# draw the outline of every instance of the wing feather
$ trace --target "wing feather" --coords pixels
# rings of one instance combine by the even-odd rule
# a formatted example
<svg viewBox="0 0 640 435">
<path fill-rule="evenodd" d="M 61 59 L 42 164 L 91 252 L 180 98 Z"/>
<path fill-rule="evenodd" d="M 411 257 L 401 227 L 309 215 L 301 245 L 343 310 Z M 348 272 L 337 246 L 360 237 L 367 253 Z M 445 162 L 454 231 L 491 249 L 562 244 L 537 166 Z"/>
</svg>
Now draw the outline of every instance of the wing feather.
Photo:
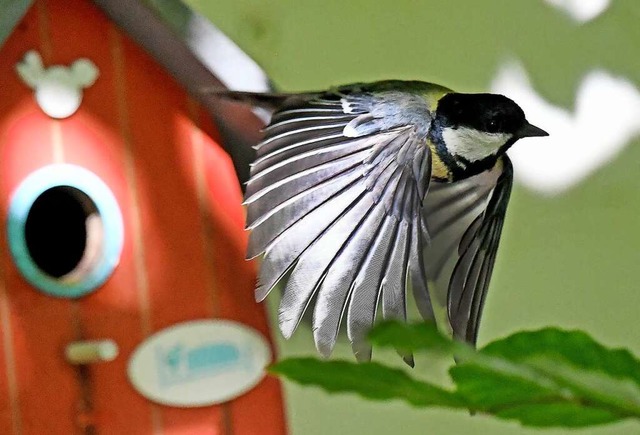
<svg viewBox="0 0 640 435">
<path fill-rule="evenodd" d="M 313 326 L 314 338 L 318 349 L 324 357 L 330 355 L 333 349 L 341 322 L 349 303 L 350 297 L 353 293 L 355 280 L 357 273 L 364 265 L 366 256 L 374 246 L 375 238 L 370 237 L 369 234 L 376 234 L 379 230 L 384 217 L 384 209 L 380 207 L 374 207 L 366 219 L 357 229 L 352 239 L 336 257 L 320 287 L 314 309 Z"/>
<path fill-rule="evenodd" d="M 499 171 L 494 169 L 454 183 L 431 182 L 422 211 L 430 239 L 429 244 L 424 253 L 424 264 L 428 279 L 436 285 L 431 290 L 432 296 L 438 301 L 438 305 L 445 306 L 450 279 L 452 275 L 452 270 L 460 256 L 458 252 L 461 241 L 465 234 L 475 235 L 471 227 L 487 205 L 489 197 L 499 176 Z M 482 222 L 478 221 L 476 225 Z"/>
<path fill-rule="evenodd" d="M 364 149 L 371 147 L 370 139 L 360 139 L 327 146 L 317 150 L 302 152 L 275 164 L 271 165 L 268 169 L 262 171 L 254 176 L 249 184 L 254 192 L 265 188 L 271 184 L 298 173 L 358 152 Z"/>
<path fill-rule="evenodd" d="M 454 269 L 449 292 L 449 314 L 454 334 L 458 338 L 475 344 L 483 306 L 485 299 L 498 248 L 513 180 L 513 173 L 510 161 L 505 156 L 502 166 L 502 171 L 494 189 L 488 204 L 482 215 L 482 224 L 478 226 L 474 239 L 465 248 L 461 255 L 460 264 L 469 262 L 465 258 L 472 258 L 468 268 L 461 267 Z M 459 283 L 462 279 L 463 283 L 462 290 L 453 283 Z"/>
<path fill-rule="evenodd" d="M 335 258 L 339 254 L 375 204 L 375 201 L 386 187 L 388 183 L 398 183 L 392 178 L 397 169 L 387 165 L 379 177 L 376 173 L 373 189 L 367 189 L 366 193 L 354 201 L 349 209 L 326 229 L 319 238 L 314 241 L 299 259 L 287 283 L 283 297 L 281 301 L 279 322 L 283 334 L 287 337 L 291 335 L 297 326 L 311 299 L 320 285 L 320 281 Z M 324 227 L 328 224 L 318 221 L 318 227 Z M 392 185 L 391 189 L 396 190 Z"/>
<path fill-rule="evenodd" d="M 331 123 L 316 125 L 309 127 L 302 127 L 292 130 L 288 130 L 272 136 L 268 136 L 268 138 L 257 145 L 256 150 L 262 153 L 267 153 L 281 147 L 285 144 L 298 143 L 314 139 L 321 137 L 325 137 L 342 133 L 344 127 L 344 123 L 340 122 Z"/>
<path fill-rule="evenodd" d="M 411 250 L 409 256 L 409 274 L 412 291 L 417 308 L 421 316 L 426 320 L 435 320 L 435 318 L 429 293 L 429 289 L 426 277 L 426 272 L 424 266 L 423 250 L 419 248 L 426 245 L 424 240 L 425 234 L 420 225 L 412 225 L 411 230 Z"/>
<path fill-rule="evenodd" d="M 251 166 L 251 178 L 258 176 L 260 172 L 301 153 L 316 150 L 342 142 L 345 139 L 341 133 L 337 133 L 331 135 L 314 138 L 300 142 L 286 145 L 268 154 L 258 154 L 258 157 Z"/>
<path fill-rule="evenodd" d="M 280 303 L 279 316 L 280 329 L 286 338 L 290 337 L 298 325 L 303 314 L 309 304 L 329 266 L 353 231 L 355 226 L 359 224 L 374 203 L 366 195 L 356 199 L 349 210 L 344 213 L 339 219 L 305 250 L 297 262 L 289 278 Z"/>
<path fill-rule="evenodd" d="M 339 176 L 350 169 L 355 168 L 361 165 L 363 157 L 367 155 L 368 150 L 362 151 L 335 161 L 315 167 L 301 173 L 295 174 L 261 190 L 250 196 L 245 200 L 245 204 L 249 206 L 247 212 L 248 216 L 248 220 L 251 224 L 260 216 L 266 213 L 274 207 L 279 205 L 297 195 L 310 189 L 326 180 Z"/>
<path fill-rule="evenodd" d="M 254 221 L 247 219 L 248 227 L 251 231 L 247 253 L 247 258 L 253 258 L 266 251 L 269 245 L 283 232 L 329 199 L 349 188 L 355 183 L 362 179 L 362 172 L 359 168 L 355 168 L 334 179 L 327 180 L 316 186 L 295 196 L 270 210 L 266 210 Z"/>
<path fill-rule="evenodd" d="M 295 223 L 285 232 L 278 236 L 265 252 L 265 258 L 261 265 L 258 278 L 258 286 L 256 290 L 256 296 L 257 300 L 263 300 L 270 291 L 291 267 L 298 258 L 310 244 L 327 229 L 322 223 L 328 222 L 329 226 L 334 221 L 363 194 L 366 189 L 364 182 L 360 180 L 349 188 L 324 203 Z"/>
<path fill-rule="evenodd" d="M 314 311 L 314 337 L 319 351 L 325 355 L 329 355 L 333 349 L 341 320 L 347 309 L 347 305 L 354 290 L 354 281 L 358 270 L 362 268 L 370 251 L 374 248 L 375 238 L 371 236 L 377 234 L 385 215 L 392 205 L 397 192 L 400 178 L 393 176 L 400 171 L 396 167 L 386 164 L 385 176 L 379 176 L 375 173 L 370 173 L 369 178 L 373 183 L 370 192 L 372 207 L 365 220 L 357 225 L 353 236 L 334 260 L 330 270 L 328 270 L 319 292 Z M 356 304 L 360 299 L 355 299 Z"/>
<path fill-rule="evenodd" d="M 398 225 L 398 221 L 388 214 L 384 219 L 380 231 L 375 237 L 372 248 L 368 253 L 354 281 L 347 313 L 347 335 L 352 344 L 353 352 L 359 361 L 369 360 L 371 356 L 371 347 L 366 339 L 366 335 L 373 325 L 380 300 L 382 281 L 388 259 L 394 247 L 393 243 Z"/>
<path fill-rule="evenodd" d="M 425 238 L 421 230 L 425 226 L 419 208 L 430 179 L 431 162 L 425 134 L 431 119 L 426 104 L 410 93 L 406 97 L 417 111 L 411 120 L 422 120 L 420 125 L 402 121 L 397 108 L 392 111 L 392 118 L 384 118 L 385 101 L 364 96 L 344 100 L 342 96 L 298 98 L 284 103 L 282 108 L 274 113 L 271 124 L 265 130 L 265 138 L 256 148 L 258 157 L 251 169 L 251 177 L 246 188 L 247 226 L 250 230 L 248 258 L 263 255 L 255 298 L 262 301 L 280 279 L 286 278 L 279 314 L 280 327 L 286 338 L 293 333 L 307 308 L 314 304 L 314 334 L 317 348 L 326 355 L 333 349 L 342 318 L 346 316 L 349 335 L 359 347 L 366 332 L 374 320 L 379 300 L 383 299 L 383 314 L 390 317 L 406 318 L 406 287 L 408 279 L 425 308 L 426 283 L 420 261 Z"/>
<path fill-rule="evenodd" d="M 405 285 L 406 269 L 408 264 L 410 235 L 410 223 L 402 218 L 402 212 L 407 194 L 410 190 L 406 175 L 404 172 L 394 198 L 393 206 L 396 217 L 400 216 L 394 243 L 395 247 L 387 263 L 383 281 L 382 284 L 383 288 L 382 297 L 382 310 L 384 318 L 402 319 L 406 319 L 405 294 Z"/>
</svg>

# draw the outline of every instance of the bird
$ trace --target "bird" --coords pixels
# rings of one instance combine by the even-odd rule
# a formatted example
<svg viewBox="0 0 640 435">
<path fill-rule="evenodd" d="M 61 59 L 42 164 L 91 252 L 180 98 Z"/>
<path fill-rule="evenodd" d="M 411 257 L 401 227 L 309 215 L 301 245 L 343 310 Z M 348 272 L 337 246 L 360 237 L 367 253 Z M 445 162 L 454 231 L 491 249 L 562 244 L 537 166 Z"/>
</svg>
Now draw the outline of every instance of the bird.
<svg viewBox="0 0 640 435">
<path fill-rule="evenodd" d="M 494 266 L 513 181 L 513 167 L 505 152 L 519 139 L 549 134 L 528 122 L 522 109 L 512 100 L 500 94 L 455 92 L 441 85 L 420 81 L 387 80 L 368 83 L 357 83 L 319 91 L 300 93 L 259 93 L 236 91 L 217 91 L 219 96 L 267 109 L 272 114 L 261 141 L 255 146 L 256 154 L 245 189 L 246 227 L 249 233 L 246 259 L 260 258 L 255 297 L 262 302 L 277 285 L 283 287 L 278 313 L 279 328 L 285 338 L 290 338 L 306 313 L 310 311 L 315 347 L 325 358 L 332 354 L 340 329 L 344 327 L 357 361 L 370 361 L 373 352 L 366 335 L 378 318 L 406 321 L 411 295 L 421 316 L 454 338 L 475 346 L 484 302 Z M 412 355 L 404 355 L 406 363 L 413 365 Z"/>
</svg>

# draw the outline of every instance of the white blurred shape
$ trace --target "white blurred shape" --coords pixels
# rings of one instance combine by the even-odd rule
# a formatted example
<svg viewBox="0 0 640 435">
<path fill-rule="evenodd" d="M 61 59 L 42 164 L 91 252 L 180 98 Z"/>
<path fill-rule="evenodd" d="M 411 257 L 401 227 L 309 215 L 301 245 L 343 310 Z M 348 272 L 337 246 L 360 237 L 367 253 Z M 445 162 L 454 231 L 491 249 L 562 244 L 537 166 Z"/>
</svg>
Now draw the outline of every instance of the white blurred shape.
<svg viewBox="0 0 640 435">
<path fill-rule="evenodd" d="M 58 119 L 64 119 L 74 114 L 81 105 L 83 94 L 83 89 L 92 86 L 98 77 L 99 72 L 95 64 L 88 59 L 82 58 L 75 61 L 70 67 L 59 65 L 55 65 L 48 68 L 44 67 L 40 54 L 34 50 L 29 50 L 21 61 L 15 67 L 17 73 L 24 83 L 34 90 L 36 100 L 41 109 L 50 117 Z"/>
<path fill-rule="evenodd" d="M 601 14 L 610 6 L 611 0 L 545 0 L 545 2 L 566 13 L 575 20 L 582 23 L 592 20 Z"/>
<path fill-rule="evenodd" d="M 245 53 L 229 38 L 209 21 L 201 16 L 194 13 L 190 18 L 188 26 L 188 44 L 202 62 L 230 89 L 247 91 L 264 92 L 269 90 L 268 79 L 265 73 L 256 62 Z"/>
<path fill-rule="evenodd" d="M 550 104 L 532 88 L 525 70 L 519 63 L 509 62 L 501 67 L 492 84 L 492 91 L 506 95 L 518 103 L 523 109 L 531 123 L 546 130 L 551 136 L 538 138 L 526 138 L 518 143 L 508 152 L 514 163 L 516 177 L 529 188 L 548 195 L 558 194 L 578 184 L 598 169 L 614 159 L 634 137 L 640 133 L 640 92 L 632 83 L 622 78 L 613 76 L 603 71 L 593 70 L 585 76 L 577 92 L 574 113 Z"/>
</svg>

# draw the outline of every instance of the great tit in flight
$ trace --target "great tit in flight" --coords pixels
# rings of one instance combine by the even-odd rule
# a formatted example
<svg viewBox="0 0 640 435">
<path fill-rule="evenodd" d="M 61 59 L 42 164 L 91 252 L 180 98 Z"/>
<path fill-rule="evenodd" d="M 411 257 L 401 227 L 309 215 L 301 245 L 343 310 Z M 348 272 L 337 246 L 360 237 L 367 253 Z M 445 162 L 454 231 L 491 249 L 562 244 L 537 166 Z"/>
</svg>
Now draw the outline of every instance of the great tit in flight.
<svg viewBox="0 0 640 435">
<path fill-rule="evenodd" d="M 357 360 L 370 360 L 372 350 L 365 337 L 379 312 L 386 319 L 406 319 L 408 293 L 412 294 L 420 314 L 457 338 L 475 345 L 481 314 L 496 256 L 513 180 L 513 167 L 505 152 L 520 138 L 548 135 L 528 122 L 519 105 L 502 95 L 458 93 L 439 85 L 416 81 L 385 81 L 337 87 L 328 91 L 297 94 L 264 94 L 227 91 L 220 92 L 223 96 L 270 109 L 273 115 L 259 144 L 246 189 L 245 200 L 249 238 L 247 258 L 262 257 L 255 298 L 261 302 L 280 281 L 285 285 L 279 308 L 279 326 L 284 336 L 289 339 L 307 310 L 311 310 L 315 344 L 321 355 L 330 355 L 343 322 Z"/>
</svg>

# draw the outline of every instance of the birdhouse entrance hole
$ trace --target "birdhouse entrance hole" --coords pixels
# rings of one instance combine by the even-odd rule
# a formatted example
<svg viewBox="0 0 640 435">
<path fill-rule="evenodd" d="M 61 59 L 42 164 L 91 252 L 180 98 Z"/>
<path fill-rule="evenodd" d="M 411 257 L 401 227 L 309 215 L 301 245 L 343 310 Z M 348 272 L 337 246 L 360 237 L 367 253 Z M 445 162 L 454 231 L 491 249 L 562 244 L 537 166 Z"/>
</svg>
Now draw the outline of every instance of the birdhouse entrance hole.
<svg viewBox="0 0 640 435">
<path fill-rule="evenodd" d="M 34 171 L 23 180 L 13 193 L 8 213 L 7 228 L 10 251 L 16 267 L 27 281 L 36 288 L 51 296 L 67 298 L 77 298 L 97 290 L 113 273 L 119 262 L 124 240 L 124 229 L 121 211 L 115 197 L 107 185 L 93 173 L 79 166 L 67 164 L 53 164 Z"/>
<path fill-rule="evenodd" d="M 97 259 L 104 239 L 102 220 L 96 205 L 88 195 L 76 188 L 68 186 L 57 186 L 44 191 L 34 202 L 27 216 L 25 224 L 25 241 L 30 255 L 37 266 L 45 273 L 52 277 L 64 280 L 69 279 L 77 280 L 90 271 Z"/>
</svg>

